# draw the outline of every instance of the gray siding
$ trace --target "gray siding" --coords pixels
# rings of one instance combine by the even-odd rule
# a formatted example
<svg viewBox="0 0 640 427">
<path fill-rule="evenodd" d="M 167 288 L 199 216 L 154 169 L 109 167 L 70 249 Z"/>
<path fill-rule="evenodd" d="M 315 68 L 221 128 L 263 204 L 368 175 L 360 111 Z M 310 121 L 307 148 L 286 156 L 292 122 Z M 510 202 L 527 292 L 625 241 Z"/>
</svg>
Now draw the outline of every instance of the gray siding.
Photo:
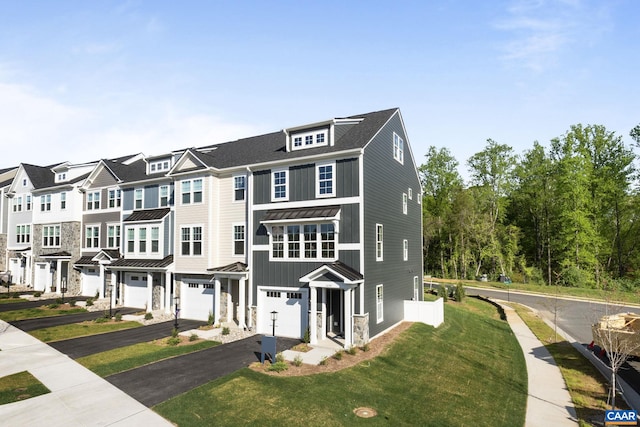
<svg viewBox="0 0 640 427">
<path fill-rule="evenodd" d="M 401 320 L 403 316 L 403 301 L 413 298 L 413 276 L 422 277 L 422 265 L 421 206 L 418 202 L 419 192 L 419 183 L 407 140 L 397 113 L 365 149 L 363 174 L 364 184 L 364 200 L 365 214 L 364 218 L 365 254 L 365 309 L 370 315 L 370 335 L 374 336 Z M 377 222 L 384 225 L 384 261 L 377 263 L 375 253 L 375 228 Z M 379 283 L 384 285 L 384 321 L 379 325 L 376 321 L 376 287 Z M 397 162 L 393 157 L 393 131 L 404 139 L 404 165 Z M 402 194 L 407 192 L 409 188 L 413 188 L 413 200 L 408 200 L 408 214 L 404 216 L 402 206 Z M 409 261 L 403 261 L 403 238 L 409 241 Z"/>
<path fill-rule="evenodd" d="M 163 257 L 173 254 L 173 224 L 174 212 L 170 212 L 168 216 L 165 219 L 163 225 L 161 238 L 163 239 L 164 245 L 164 250 Z"/>
<path fill-rule="evenodd" d="M 103 168 L 91 184 L 90 188 L 98 188 L 103 187 L 116 186 L 117 183 L 113 176 L 107 170 Z"/>
<path fill-rule="evenodd" d="M 353 197 L 359 195 L 359 175 L 358 171 L 359 163 L 357 158 L 353 158 L 349 159 L 343 159 L 336 161 L 336 197 Z"/>
<path fill-rule="evenodd" d="M 81 246 L 84 247 L 86 236 L 86 226 L 91 225 L 100 225 L 100 244 L 103 248 L 107 247 L 107 223 L 120 223 L 120 211 L 113 211 L 111 212 L 92 213 L 83 215 L 83 229 L 81 230 L 82 238 Z"/>
</svg>

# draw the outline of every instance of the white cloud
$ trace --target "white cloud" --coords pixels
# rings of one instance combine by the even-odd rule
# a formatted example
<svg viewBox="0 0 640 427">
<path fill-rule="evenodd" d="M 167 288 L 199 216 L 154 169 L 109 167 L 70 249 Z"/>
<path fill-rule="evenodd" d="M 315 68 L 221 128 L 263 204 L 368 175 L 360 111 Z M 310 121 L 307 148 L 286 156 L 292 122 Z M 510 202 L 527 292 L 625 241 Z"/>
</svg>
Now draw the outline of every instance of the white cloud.
<svg viewBox="0 0 640 427">
<path fill-rule="evenodd" d="M 0 158 L 0 168 L 26 163 L 45 165 L 63 161 L 82 162 L 115 157 L 141 152 L 148 155 L 159 154 L 177 149 L 214 144 L 256 134 L 256 129 L 248 125 L 227 122 L 223 118 L 201 113 L 193 113 L 170 106 L 158 109 L 150 105 L 148 113 L 142 118 L 135 118 L 124 124 L 115 122 L 106 111 L 85 109 L 66 105 L 56 100 L 42 96 L 27 86 L 0 83 L 0 139 L 4 154 Z"/>
</svg>

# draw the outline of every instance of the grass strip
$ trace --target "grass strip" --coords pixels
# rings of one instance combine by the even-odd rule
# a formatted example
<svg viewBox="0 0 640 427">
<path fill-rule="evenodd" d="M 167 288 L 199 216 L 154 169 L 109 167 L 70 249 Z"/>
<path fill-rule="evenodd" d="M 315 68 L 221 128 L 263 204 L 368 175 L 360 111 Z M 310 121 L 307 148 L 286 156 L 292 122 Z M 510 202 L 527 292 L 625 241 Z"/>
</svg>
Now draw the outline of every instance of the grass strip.
<svg viewBox="0 0 640 427">
<path fill-rule="evenodd" d="M 0 405 L 14 402 L 45 394 L 50 392 L 50 390 L 40 382 L 40 381 L 27 371 L 24 371 L 0 378 Z"/>
<path fill-rule="evenodd" d="M 84 308 L 77 307 L 57 309 L 52 309 L 45 307 L 40 307 L 38 308 L 33 308 L 18 310 L 14 310 L 0 313 L 0 318 L 6 322 L 36 318 L 73 314 L 87 312 Z"/>
<path fill-rule="evenodd" d="M 76 361 L 100 376 L 104 377 L 135 368 L 164 359 L 201 350 L 215 346 L 220 344 L 218 342 L 205 340 L 197 341 L 188 344 L 176 346 L 172 346 L 166 345 L 166 339 L 148 343 L 141 343 L 95 354 L 76 359 Z"/>
<path fill-rule="evenodd" d="M 134 328 L 142 326 L 139 322 L 129 321 L 98 323 L 90 321 L 84 322 L 57 326 L 30 331 L 31 335 L 44 342 L 50 342 L 98 334 L 120 330 Z"/>
<path fill-rule="evenodd" d="M 563 376 L 576 410 L 580 425 L 589 427 L 593 421 L 602 422 L 605 410 L 610 409 L 607 404 L 607 398 L 608 382 L 589 360 L 585 357 L 559 334 L 557 342 L 554 330 L 532 311 L 521 305 L 512 303 L 511 305 L 526 324 L 548 350 L 556 362 Z M 620 399 L 621 404 L 625 405 L 624 401 Z M 620 406 L 624 409 L 629 409 L 625 406 Z"/>
<path fill-rule="evenodd" d="M 445 304 L 445 322 L 438 329 L 417 322 L 398 337 L 382 355 L 341 371 L 299 377 L 269 376 L 246 368 L 211 382 L 154 407 L 157 412 L 181 427 L 208 425 L 324 426 L 361 425 L 373 426 L 404 425 L 437 426 L 465 425 L 524 426 L 527 395 L 527 377 L 524 357 L 517 341 L 506 322 L 499 320 L 495 309 L 484 302 L 469 299 L 462 303 Z M 358 418 L 353 411 L 359 407 L 371 407 L 378 415 L 368 419 Z"/>
</svg>

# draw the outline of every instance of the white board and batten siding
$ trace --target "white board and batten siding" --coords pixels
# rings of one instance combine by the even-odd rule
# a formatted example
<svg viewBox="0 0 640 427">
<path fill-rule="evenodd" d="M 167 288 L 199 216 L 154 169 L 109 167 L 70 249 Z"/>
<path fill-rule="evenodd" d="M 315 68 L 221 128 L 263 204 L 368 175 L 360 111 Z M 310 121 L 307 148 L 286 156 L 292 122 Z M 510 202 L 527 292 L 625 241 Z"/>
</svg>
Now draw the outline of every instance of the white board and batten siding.
<svg viewBox="0 0 640 427">
<path fill-rule="evenodd" d="M 271 311 L 277 311 L 277 319 L 275 323 L 275 330 L 276 336 L 295 338 L 302 338 L 308 325 L 308 289 L 292 288 L 258 287 L 258 333 L 271 335 L 273 328 L 273 324 L 271 318 Z"/>
</svg>

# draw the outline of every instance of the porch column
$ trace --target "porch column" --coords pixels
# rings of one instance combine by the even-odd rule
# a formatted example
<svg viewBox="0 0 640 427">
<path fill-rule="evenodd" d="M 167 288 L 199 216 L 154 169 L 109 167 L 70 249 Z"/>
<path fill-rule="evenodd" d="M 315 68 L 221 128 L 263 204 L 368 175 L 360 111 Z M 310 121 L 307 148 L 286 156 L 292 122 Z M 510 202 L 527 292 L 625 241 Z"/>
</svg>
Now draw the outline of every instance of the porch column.
<svg viewBox="0 0 640 427">
<path fill-rule="evenodd" d="M 310 324 L 309 328 L 310 336 L 310 344 L 316 344 L 318 340 L 317 339 L 317 288 L 310 286 Z"/>
<path fill-rule="evenodd" d="M 167 315 L 171 313 L 171 299 L 172 295 L 171 288 L 172 283 L 171 282 L 171 272 L 166 272 L 165 274 L 165 278 L 164 291 L 165 289 L 164 298 L 164 311 Z"/>
<path fill-rule="evenodd" d="M 361 283 L 358 285 L 359 289 L 359 308 L 360 308 L 359 312 L 360 316 L 365 314 L 364 303 L 364 283 Z"/>
<path fill-rule="evenodd" d="M 239 295 L 238 318 L 238 323 L 240 328 L 246 329 L 245 321 L 246 315 L 246 278 L 239 278 Z"/>
<path fill-rule="evenodd" d="M 252 307 L 253 299 L 253 286 L 252 281 L 250 278 L 247 282 L 248 290 L 247 295 L 248 293 L 247 304 L 249 309 L 249 313 L 248 322 L 247 321 L 249 329 L 254 327 L 253 322 L 253 305 Z"/>
<path fill-rule="evenodd" d="M 322 340 L 326 339 L 327 323 L 326 325 L 327 317 L 327 288 L 321 288 L 322 290 L 322 305 L 321 328 L 321 333 L 319 339 Z"/>
<path fill-rule="evenodd" d="M 344 320 L 345 348 L 348 348 L 352 346 L 352 289 L 351 288 L 344 290 Z"/>
<path fill-rule="evenodd" d="M 220 279 L 218 277 L 214 277 L 214 294 L 215 292 L 214 301 L 214 324 L 219 323 L 220 319 L 221 285 Z"/>
<path fill-rule="evenodd" d="M 117 286 L 117 280 L 118 272 L 112 270 L 111 275 L 111 289 L 110 293 L 111 307 L 116 306 L 116 302 Z"/>
<path fill-rule="evenodd" d="M 58 260 L 56 262 L 56 286 L 59 293 L 61 293 L 62 290 L 61 285 L 61 275 L 62 277 L 61 270 L 61 262 L 62 261 Z"/>
<path fill-rule="evenodd" d="M 99 295 L 98 298 L 101 299 L 105 297 L 104 293 L 105 283 L 105 268 L 103 264 L 99 264 L 99 277 L 100 285 L 98 291 Z"/>
<path fill-rule="evenodd" d="M 152 272 L 147 272 L 147 312 L 151 312 L 153 309 L 153 305 L 152 303 L 153 299 L 153 276 Z"/>
</svg>

